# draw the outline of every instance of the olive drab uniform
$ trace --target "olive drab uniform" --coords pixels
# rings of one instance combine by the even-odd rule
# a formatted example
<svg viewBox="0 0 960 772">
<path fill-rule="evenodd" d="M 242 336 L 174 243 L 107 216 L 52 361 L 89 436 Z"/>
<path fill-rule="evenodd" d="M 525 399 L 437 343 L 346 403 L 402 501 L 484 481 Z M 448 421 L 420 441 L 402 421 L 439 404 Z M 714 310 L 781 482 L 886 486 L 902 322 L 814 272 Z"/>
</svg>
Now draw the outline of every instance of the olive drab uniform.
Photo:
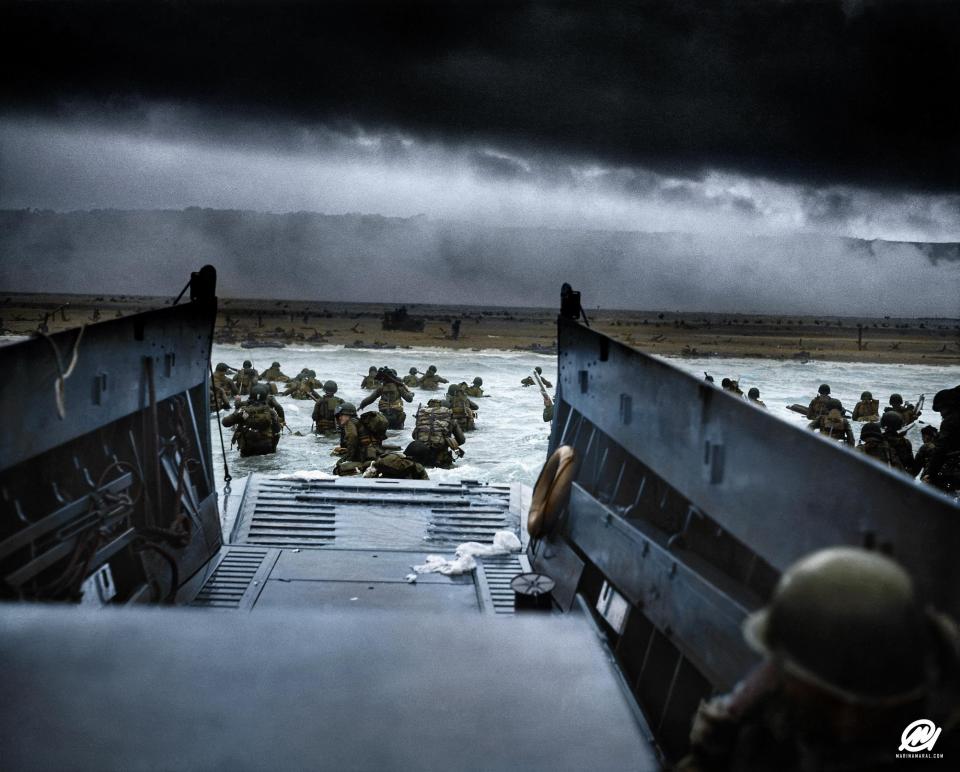
<svg viewBox="0 0 960 772">
<path fill-rule="evenodd" d="M 429 480 L 429 477 L 424 466 L 403 454 L 398 452 L 389 452 L 372 461 L 365 465 L 366 467 L 364 476 L 397 479 Z"/>
<path fill-rule="evenodd" d="M 809 403 L 807 414 L 807 418 L 812 421 L 829 411 L 828 403 L 834 399 L 828 394 L 824 395 L 820 394 Z"/>
<path fill-rule="evenodd" d="M 857 403 L 852 414 L 852 420 L 860 422 L 879 422 L 879 400 L 875 399 L 869 400 L 862 400 Z"/>
<path fill-rule="evenodd" d="M 288 382 L 292 379 L 281 372 L 280 367 L 272 367 L 263 371 L 260 375 L 260 380 L 271 382 Z"/>
<path fill-rule="evenodd" d="M 883 437 L 890 449 L 895 453 L 899 460 L 901 468 L 909 474 L 913 475 L 914 461 L 914 456 L 911 442 L 906 437 L 902 437 L 895 432 L 884 432 Z"/>
<path fill-rule="evenodd" d="M 542 417 L 544 422 L 552 422 L 554 415 L 554 404 L 552 402 L 544 407 Z"/>
<path fill-rule="evenodd" d="M 897 412 L 902 418 L 904 426 L 916 420 L 917 416 L 917 407 L 911 403 L 906 403 L 898 406 L 888 406 L 883 409 L 885 413 L 889 411 Z"/>
<path fill-rule="evenodd" d="M 872 437 L 863 441 L 856 448 L 856 450 L 880 461 L 895 469 L 904 469 L 896 452 L 892 450 L 885 440 L 881 437 Z"/>
<path fill-rule="evenodd" d="M 421 379 L 420 388 L 424 390 L 437 390 L 442 383 L 447 383 L 450 381 L 434 373 L 435 374 L 426 373 Z"/>
<path fill-rule="evenodd" d="M 357 418 L 351 417 L 341 429 L 340 446 L 345 449 L 333 471 L 335 475 L 345 476 L 355 474 L 368 462 L 375 460 L 382 451 L 382 443 L 386 436 L 386 420 L 380 413 L 368 412 Z"/>
<path fill-rule="evenodd" d="M 405 386 L 412 387 L 418 387 L 420 384 L 420 380 L 416 374 L 410 373 L 403 377 L 402 381 Z"/>
<path fill-rule="evenodd" d="M 370 404 L 379 397 L 378 409 L 387 419 L 390 429 L 403 429 L 406 416 L 401 399 L 412 403 L 413 395 L 406 387 L 386 379 L 376 390 L 361 401 L 358 408 L 362 409 Z"/>
<path fill-rule="evenodd" d="M 960 490 L 960 409 L 952 408 L 941 411 L 942 419 L 938 433 L 933 443 L 934 448 L 929 458 L 926 474 L 930 477 L 930 483 L 944 491 L 953 491 Z"/>
<path fill-rule="evenodd" d="M 326 393 L 317 399 L 313 410 L 312 417 L 314 424 L 314 430 L 316 434 L 327 434 L 336 432 L 338 428 L 335 417 L 334 412 L 339 405 L 345 401 L 333 394 L 326 394 Z"/>
<path fill-rule="evenodd" d="M 536 385 L 536 382 L 532 376 L 527 376 L 521 380 L 521 386 L 532 386 Z M 541 374 L 540 376 L 540 380 L 545 388 L 552 388 L 552 383 L 549 381 Z"/>
<path fill-rule="evenodd" d="M 371 373 L 366 376 L 362 380 L 360 388 L 366 390 L 374 390 L 379 386 L 379 382 L 376 378 L 375 373 Z"/>
<path fill-rule="evenodd" d="M 808 428 L 816 430 L 832 439 L 841 440 L 851 446 L 855 446 L 855 438 L 849 421 L 845 419 L 840 411 L 836 409 L 831 409 L 828 413 L 819 415 L 815 420 L 810 423 Z"/>
<path fill-rule="evenodd" d="M 238 388 L 239 394 L 244 395 L 248 395 L 251 387 L 257 383 L 259 375 L 256 369 L 252 367 L 247 367 L 240 370 L 235 377 L 234 381 Z"/>
<path fill-rule="evenodd" d="M 281 434 L 281 422 L 277 413 L 268 403 L 247 403 L 221 421 L 224 427 L 236 426 L 233 441 L 237 444 L 242 456 L 263 455 L 275 452 Z"/>
<path fill-rule="evenodd" d="M 453 451 L 462 456 L 460 445 L 465 442 L 465 437 L 461 429 L 453 420 L 450 408 L 440 405 L 421 407 L 416 414 L 416 424 L 413 430 L 413 439 L 429 445 L 432 462 L 424 465 L 450 469 L 454 465 Z"/>
<path fill-rule="evenodd" d="M 482 397 L 484 396 L 482 387 L 477 385 L 472 385 L 467 387 L 464 392 L 466 396 L 471 397 Z"/>
<path fill-rule="evenodd" d="M 289 382 L 283 393 L 284 396 L 288 396 L 298 400 L 310 400 L 318 398 L 315 392 L 315 384 L 319 385 L 315 380 L 308 377 L 301 378 L 297 377 Z"/>
<path fill-rule="evenodd" d="M 224 371 L 215 371 L 211 380 L 211 409 L 215 411 L 219 405 L 219 409 L 227 409 L 230 405 L 230 398 L 238 394 L 236 386 L 231 378 Z"/>
<path fill-rule="evenodd" d="M 928 465 L 935 446 L 933 441 L 929 441 L 923 443 L 914 456 L 913 476 L 926 476 Z"/>
<path fill-rule="evenodd" d="M 448 401 L 453 420 L 463 431 L 471 431 L 476 428 L 475 424 L 476 412 L 479 408 L 477 404 L 473 402 L 461 391 L 449 396 Z"/>
</svg>

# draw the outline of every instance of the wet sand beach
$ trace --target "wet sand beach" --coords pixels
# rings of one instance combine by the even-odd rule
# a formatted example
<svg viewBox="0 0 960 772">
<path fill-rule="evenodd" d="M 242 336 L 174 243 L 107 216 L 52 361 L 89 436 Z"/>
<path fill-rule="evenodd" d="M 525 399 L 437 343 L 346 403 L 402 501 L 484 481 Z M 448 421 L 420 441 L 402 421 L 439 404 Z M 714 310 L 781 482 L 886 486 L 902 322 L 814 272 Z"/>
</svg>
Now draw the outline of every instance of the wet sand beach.
<svg viewBox="0 0 960 772">
<path fill-rule="evenodd" d="M 591 325 L 640 350 L 665 356 L 759 358 L 801 361 L 813 360 L 913 364 L 960 364 L 960 319 L 815 317 L 791 315 L 751 315 L 693 312 L 639 311 L 587 308 Z M 365 347 L 435 347 L 472 350 L 482 349 L 525 350 L 553 353 L 556 344 L 555 309 L 538 308 L 457 307 L 422 304 L 407 305 L 408 314 L 424 321 L 423 332 L 382 330 L 383 312 L 395 310 L 394 304 L 381 304 L 221 298 L 216 331 L 217 343 L 258 347 L 308 343 Z M 0 293 L 0 322 L 5 334 L 29 334 L 37 330 L 44 319 L 51 332 L 171 304 L 171 298 L 127 296 L 56 295 Z M 453 339 L 454 320 L 460 320 L 459 338 Z"/>
</svg>

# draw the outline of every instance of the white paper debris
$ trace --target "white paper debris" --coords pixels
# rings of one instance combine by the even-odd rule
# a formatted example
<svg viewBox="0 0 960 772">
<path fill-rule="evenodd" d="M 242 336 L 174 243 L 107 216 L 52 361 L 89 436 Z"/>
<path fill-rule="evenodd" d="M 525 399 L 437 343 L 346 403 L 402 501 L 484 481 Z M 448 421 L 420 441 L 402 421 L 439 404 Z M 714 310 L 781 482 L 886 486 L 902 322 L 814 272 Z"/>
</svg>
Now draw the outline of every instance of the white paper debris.
<svg viewBox="0 0 960 772">
<path fill-rule="evenodd" d="M 483 544 L 476 542 L 468 542 L 460 545 L 455 552 L 455 558 L 451 560 L 439 555 L 428 555 L 424 564 L 413 566 L 414 571 L 419 574 L 436 572 L 446 575 L 458 575 L 474 570 L 476 566 L 476 557 L 482 557 L 507 554 L 521 550 L 520 540 L 510 531 L 497 531 L 494 536 L 492 544 Z"/>
</svg>

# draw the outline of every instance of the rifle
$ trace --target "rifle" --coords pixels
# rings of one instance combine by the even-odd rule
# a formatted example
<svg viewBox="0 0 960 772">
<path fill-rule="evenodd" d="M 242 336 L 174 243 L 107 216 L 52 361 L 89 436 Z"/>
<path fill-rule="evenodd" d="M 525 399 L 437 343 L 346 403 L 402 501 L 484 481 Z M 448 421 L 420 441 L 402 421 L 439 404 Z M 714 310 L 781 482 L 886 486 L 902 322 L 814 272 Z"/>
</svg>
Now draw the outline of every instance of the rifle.
<svg viewBox="0 0 960 772">
<path fill-rule="evenodd" d="M 543 384 L 539 374 L 534 370 L 532 374 L 539 388 L 541 394 L 545 398 L 552 404 L 554 403 Z"/>
</svg>

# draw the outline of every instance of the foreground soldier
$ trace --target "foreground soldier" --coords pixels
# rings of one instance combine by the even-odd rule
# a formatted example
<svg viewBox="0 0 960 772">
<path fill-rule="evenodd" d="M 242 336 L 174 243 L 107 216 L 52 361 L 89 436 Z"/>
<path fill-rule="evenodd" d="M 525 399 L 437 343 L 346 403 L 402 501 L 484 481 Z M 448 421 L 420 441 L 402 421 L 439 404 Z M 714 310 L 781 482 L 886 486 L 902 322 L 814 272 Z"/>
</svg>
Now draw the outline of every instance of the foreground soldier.
<svg viewBox="0 0 960 772">
<path fill-rule="evenodd" d="M 928 476 L 928 468 L 930 459 L 935 448 L 935 440 L 937 436 L 937 430 L 934 426 L 926 425 L 921 430 L 921 437 L 923 443 L 916 453 L 914 460 L 914 465 L 913 472 L 914 476 L 920 475 L 921 479 Z"/>
<path fill-rule="evenodd" d="M 361 388 L 367 390 L 371 390 L 375 389 L 379 386 L 376 376 L 378 371 L 375 366 L 371 366 L 368 371 L 368 374 L 362 379 Z"/>
<path fill-rule="evenodd" d="M 878 460 L 894 469 L 902 469 L 898 455 L 892 450 L 884 439 L 880 423 L 870 422 L 861 427 L 860 442 L 856 450 Z"/>
<path fill-rule="evenodd" d="M 465 390 L 465 394 L 469 397 L 483 397 L 484 395 L 482 387 L 483 380 L 478 376 L 473 379 L 472 385 Z"/>
<path fill-rule="evenodd" d="M 369 395 L 360 402 L 359 409 L 361 410 L 371 404 L 379 397 L 378 409 L 387 419 L 390 429 L 402 429 L 404 425 L 406 416 L 402 401 L 412 402 L 413 395 L 393 373 L 385 368 L 377 372 L 377 378 L 380 384 L 373 393 Z"/>
<path fill-rule="evenodd" d="M 318 384 L 308 369 L 304 368 L 295 378 L 289 381 L 283 393 L 284 396 L 289 396 L 295 399 L 302 400 L 314 400 L 318 398 L 315 389 Z"/>
<path fill-rule="evenodd" d="M 829 411 L 827 405 L 831 400 L 830 394 L 831 390 L 829 384 L 821 384 L 818 390 L 818 396 L 813 399 L 808 406 L 807 417 L 812 421 L 816 419 L 821 415 Z"/>
<path fill-rule="evenodd" d="M 884 412 L 896 412 L 902 417 L 904 425 L 911 423 L 917 418 L 919 414 L 916 406 L 911 403 L 904 404 L 902 396 L 898 392 L 890 395 L 889 406 L 884 408 Z"/>
<path fill-rule="evenodd" d="M 275 361 L 270 365 L 272 366 L 260 374 L 260 379 L 269 382 L 288 382 L 292 379 L 281 372 L 280 363 Z"/>
<path fill-rule="evenodd" d="M 935 395 L 933 402 L 933 410 L 939 412 L 942 418 L 939 430 L 933 443 L 934 448 L 929 458 L 926 475 L 923 479 L 944 491 L 952 492 L 960 490 L 960 385 L 952 389 L 942 390 Z"/>
<path fill-rule="evenodd" d="M 411 367 L 407 375 L 403 377 L 402 381 L 405 386 L 412 387 L 418 387 L 420 384 L 420 380 L 418 377 L 418 371 L 416 367 Z"/>
<path fill-rule="evenodd" d="M 335 466 L 332 474 L 345 476 L 355 474 L 364 463 L 374 460 L 383 452 L 382 442 L 386 435 L 386 420 L 380 413 L 368 412 L 358 418 L 355 406 L 344 401 L 335 411 L 336 418 L 341 430 L 340 445 L 332 451 L 335 455 L 339 455 L 340 459 Z"/>
<path fill-rule="evenodd" d="M 882 555 L 857 548 L 838 547 L 815 552 L 791 566 L 780 579 L 769 605 L 746 619 L 743 633 L 749 645 L 766 657 L 732 692 L 701 703 L 691 727 L 691 754 L 676 767 L 687 772 L 695 770 L 861 770 L 898 767 L 897 748 L 906 727 L 919 718 L 927 718 L 943 730 L 935 750 L 950 754 L 958 744 L 956 715 L 960 638 L 955 624 L 948 617 L 923 608 L 917 602 L 910 577 L 896 562 Z"/>
<path fill-rule="evenodd" d="M 555 408 L 554 406 L 554 402 L 547 394 L 543 394 L 544 410 L 543 408 L 542 420 L 548 423 L 553 421 Z"/>
<path fill-rule="evenodd" d="M 448 386 L 446 400 L 431 400 L 429 404 L 437 403 L 450 408 L 453 420 L 463 431 L 471 431 L 475 429 L 475 411 L 479 410 L 479 406 L 466 396 L 464 384 L 452 384 Z"/>
<path fill-rule="evenodd" d="M 453 420 L 451 410 L 447 407 L 439 405 L 420 408 L 416 415 L 416 424 L 413 431 L 413 439 L 428 445 L 429 451 L 421 462 L 428 467 L 452 468 L 454 461 L 452 451 L 459 457 L 463 457 L 464 453 L 460 446 L 465 442 L 465 437 L 461 429 Z"/>
<path fill-rule="evenodd" d="M 821 414 L 807 426 L 812 430 L 816 430 L 832 439 L 841 440 L 848 445 L 855 446 L 855 439 L 850 422 L 842 415 L 842 406 L 839 400 L 831 399 L 826 402 L 827 412 Z"/>
<path fill-rule="evenodd" d="M 420 388 L 426 390 L 437 390 L 442 383 L 449 383 L 449 381 L 438 374 L 436 366 L 431 365 L 421 379 L 420 384 Z"/>
<path fill-rule="evenodd" d="M 251 360 L 244 360 L 242 369 L 236 375 L 234 381 L 238 388 L 239 394 L 244 395 L 248 395 L 252 386 L 258 382 L 258 373 L 254 367 L 253 369 Z"/>
<path fill-rule="evenodd" d="M 364 477 L 426 480 L 430 479 L 421 461 L 423 458 L 429 459 L 429 448 L 421 442 L 411 442 L 403 452 L 391 452 L 385 453 L 373 460 L 356 465 L 355 470 L 351 471 L 352 465 L 345 464 L 341 466 L 340 474 L 345 476 L 362 472 Z"/>
<path fill-rule="evenodd" d="M 329 434 L 337 431 L 336 409 L 345 401 L 335 395 L 338 389 L 337 383 L 331 380 L 324 383 L 323 387 L 324 395 L 316 399 L 312 415 L 312 419 L 314 423 L 314 433 L 319 434 Z"/>
<path fill-rule="evenodd" d="M 211 396 L 211 410 L 226 409 L 230 406 L 230 399 L 238 394 L 237 388 L 233 381 L 228 374 L 229 367 L 224 363 L 218 363 L 211 380 Z"/>
<path fill-rule="evenodd" d="M 534 368 L 536 373 L 540 376 L 540 380 L 545 388 L 552 388 L 552 383 L 542 376 L 542 369 L 539 365 Z M 521 385 L 525 387 L 536 385 L 536 382 L 532 375 L 521 380 Z"/>
<path fill-rule="evenodd" d="M 767 408 L 764 402 L 760 400 L 760 393 L 758 387 L 752 387 L 748 392 L 748 399 L 751 403 L 763 408 Z"/>
<path fill-rule="evenodd" d="M 875 422 L 880 420 L 879 411 L 879 400 L 874 399 L 870 391 L 864 391 L 861 395 L 860 401 L 856 405 L 852 414 L 852 420 L 862 422 Z"/>
<path fill-rule="evenodd" d="M 255 387 L 247 402 L 238 406 L 235 412 L 223 418 L 221 423 L 225 427 L 236 427 L 233 440 L 238 446 L 242 457 L 275 453 L 282 429 L 280 415 L 266 402 L 270 396 L 265 384 L 259 384 L 259 388 Z"/>
<path fill-rule="evenodd" d="M 887 444 L 897 456 L 904 471 L 913 476 L 914 460 L 912 445 L 909 440 L 898 433 L 903 426 L 903 420 L 898 412 L 887 411 L 880 420 L 880 425 L 883 432 L 883 437 Z"/>
</svg>

